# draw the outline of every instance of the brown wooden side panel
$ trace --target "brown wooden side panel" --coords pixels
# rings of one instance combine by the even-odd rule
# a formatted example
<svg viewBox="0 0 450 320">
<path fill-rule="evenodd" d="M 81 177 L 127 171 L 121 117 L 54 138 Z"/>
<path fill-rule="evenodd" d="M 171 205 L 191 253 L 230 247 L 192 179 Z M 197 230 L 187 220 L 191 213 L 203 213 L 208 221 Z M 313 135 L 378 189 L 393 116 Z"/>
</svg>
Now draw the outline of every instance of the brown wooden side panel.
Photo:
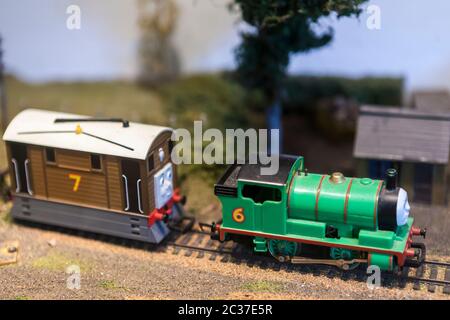
<svg viewBox="0 0 450 320">
<path fill-rule="evenodd" d="M 147 173 L 147 166 L 146 161 L 139 161 L 140 172 L 141 182 L 141 188 L 140 193 L 141 191 L 141 197 L 142 209 L 144 212 L 144 214 L 149 214 L 150 210 L 150 204 L 149 205 L 150 198 L 148 189 L 148 185 L 147 178 L 148 180 Z M 151 210 L 153 210 L 153 206 L 152 208 Z"/>
<path fill-rule="evenodd" d="M 152 175 L 150 176 L 149 176 L 147 180 L 148 180 L 147 186 L 148 188 L 148 195 L 149 195 L 148 199 L 149 207 L 149 211 L 151 212 L 155 209 L 155 205 L 154 188 L 154 182 L 153 175 Z"/>
<path fill-rule="evenodd" d="M 109 157 L 105 157 L 105 161 L 104 162 L 106 166 L 107 182 L 109 198 L 109 206 L 111 209 L 122 210 L 124 206 L 123 203 L 122 181 L 120 171 L 120 162 L 118 158 Z"/>
<path fill-rule="evenodd" d="M 52 199 L 56 199 L 65 200 L 76 203 L 108 208 L 108 201 L 106 189 L 106 179 L 104 175 L 97 173 L 92 173 L 56 167 L 48 166 L 46 170 L 48 197 Z M 79 177 L 79 184 L 76 186 L 77 177 Z"/>
<path fill-rule="evenodd" d="M 58 166 L 60 167 L 77 169 L 86 170 L 90 170 L 91 165 L 90 162 L 90 154 L 88 153 L 74 151 L 68 150 L 64 150 L 58 149 L 60 150 L 56 150 L 56 161 Z"/>
<path fill-rule="evenodd" d="M 32 188 L 34 195 L 43 197 L 47 197 L 46 183 L 43 152 L 43 148 L 35 146 L 28 146 L 28 156 L 30 160 L 31 172 L 31 182 Z"/>
</svg>

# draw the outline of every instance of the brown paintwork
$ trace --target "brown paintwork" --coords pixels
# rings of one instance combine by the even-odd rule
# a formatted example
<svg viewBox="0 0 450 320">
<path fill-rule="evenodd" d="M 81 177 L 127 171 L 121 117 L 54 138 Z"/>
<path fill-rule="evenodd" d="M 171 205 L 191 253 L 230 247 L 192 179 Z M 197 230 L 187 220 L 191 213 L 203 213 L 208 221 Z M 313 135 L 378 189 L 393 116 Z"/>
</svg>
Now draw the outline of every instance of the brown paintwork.
<svg viewBox="0 0 450 320">
<path fill-rule="evenodd" d="M 154 186 L 154 181 L 153 174 L 149 175 L 148 174 L 147 183 L 147 190 L 149 191 L 148 194 L 149 212 L 153 211 L 155 209 L 155 205 Z"/>
<path fill-rule="evenodd" d="M 48 166 L 46 172 L 48 195 L 49 198 L 65 200 L 82 204 L 87 204 L 107 208 L 108 204 L 107 193 L 105 188 L 106 184 L 105 176 L 103 174 L 86 172 L 52 166 Z M 75 180 L 69 177 L 71 174 L 80 176 L 81 178 L 79 183 L 78 190 L 74 191 Z"/>
<path fill-rule="evenodd" d="M 150 213 L 149 208 L 150 208 L 149 203 L 149 192 L 147 178 L 148 180 L 147 171 L 147 165 L 146 161 L 139 161 L 140 174 L 141 178 L 141 182 L 140 186 L 141 188 L 140 192 L 142 207 L 143 212 L 144 210 L 144 214 L 148 215 Z M 153 190 L 152 188 L 152 192 L 153 194 Z"/>
<path fill-rule="evenodd" d="M 123 210 L 123 196 L 122 185 L 123 185 L 120 172 L 121 172 L 120 163 L 119 158 L 110 156 L 105 156 L 103 160 L 105 167 L 107 179 L 106 183 L 108 190 L 109 209 Z"/>
<path fill-rule="evenodd" d="M 47 197 L 47 190 L 45 181 L 45 174 L 44 161 L 43 148 L 35 146 L 28 146 L 28 157 L 30 160 L 31 179 L 31 183 L 34 194 L 39 197 Z"/>
<path fill-rule="evenodd" d="M 56 163 L 58 167 L 63 168 L 79 170 L 87 171 L 87 172 L 91 171 L 90 154 L 88 153 L 66 150 L 56 149 L 55 151 L 56 159 Z"/>
<path fill-rule="evenodd" d="M 121 164 L 121 158 L 107 155 L 101 155 L 102 170 L 95 170 L 91 168 L 91 154 L 83 152 L 55 148 L 55 163 L 46 162 L 45 147 L 33 145 L 28 145 L 27 152 L 30 163 L 32 189 L 34 193 L 32 197 L 95 208 L 106 208 L 116 212 L 125 214 L 124 205 L 123 186 Z M 148 215 L 154 208 L 153 175 L 170 161 L 169 148 L 169 142 L 172 132 L 165 132 L 156 138 L 149 151 L 154 157 L 154 170 L 148 173 L 147 161 L 139 160 L 139 164 L 142 182 L 141 187 L 142 206 L 144 214 Z M 11 156 L 10 143 L 6 142 L 6 149 L 11 177 L 15 177 L 11 163 Z M 77 191 L 74 191 L 75 179 L 69 178 L 71 174 L 81 176 Z M 159 159 L 158 152 L 159 148 L 163 148 L 166 155 L 162 163 Z M 176 169 L 174 164 L 174 184 L 176 180 Z M 15 189 L 15 182 L 12 178 L 13 194 Z"/>
</svg>

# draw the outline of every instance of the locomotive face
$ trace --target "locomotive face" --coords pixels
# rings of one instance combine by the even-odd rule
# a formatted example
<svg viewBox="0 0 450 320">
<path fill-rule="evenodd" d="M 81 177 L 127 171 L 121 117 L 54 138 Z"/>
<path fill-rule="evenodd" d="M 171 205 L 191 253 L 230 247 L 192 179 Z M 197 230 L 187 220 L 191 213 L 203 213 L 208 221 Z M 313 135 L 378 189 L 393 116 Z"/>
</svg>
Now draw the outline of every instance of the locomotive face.
<svg viewBox="0 0 450 320">
<path fill-rule="evenodd" d="M 379 207 L 378 214 L 378 221 L 380 229 L 385 230 L 395 230 L 398 226 L 402 226 L 407 224 L 407 220 L 409 216 L 410 210 L 410 205 L 409 205 L 407 192 L 402 188 L 390 188 L 387 186 L 382 189 L 379 196 L 378 207 Z"/>
<path fill-rule="evenodd" d="M 406 224 L 409 216 L 410 210 L 410 205 L 409 205 L 407 192 L 404 189 L 400 188 L 399 190 L 397 203 L 396 212 L 396 218 L 397 224 L 398 226 L 402 226 Z"/>
<path fill-rule="evenodd" d="M 172 198 L 173 194 L 173 173 L 172 164 L 168 163 L 160 170 L 154 175 L 154 185 L 155 205 L 158 209 L 162 207 Z"/>
</svg>

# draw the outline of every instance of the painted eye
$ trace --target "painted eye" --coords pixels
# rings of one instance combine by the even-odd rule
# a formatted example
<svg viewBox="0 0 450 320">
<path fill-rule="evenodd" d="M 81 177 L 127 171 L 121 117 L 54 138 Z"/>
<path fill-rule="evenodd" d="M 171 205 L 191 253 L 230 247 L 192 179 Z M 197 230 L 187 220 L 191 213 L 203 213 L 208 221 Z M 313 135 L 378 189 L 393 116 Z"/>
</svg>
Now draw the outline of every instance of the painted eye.
<svg viewBox="0 0 450 320">
<path fill-rule="evenodd" d="M 167 179 L 170 180 L 172 179 L 172 172 L 170 171 L 168 172 L 167 173 Z"/>
<path fill-rule="evenodd" d="M 164 183 L 164 177 L 161 177 L 160 180 L 160 185 L 162 186 Z"/>
</svg>

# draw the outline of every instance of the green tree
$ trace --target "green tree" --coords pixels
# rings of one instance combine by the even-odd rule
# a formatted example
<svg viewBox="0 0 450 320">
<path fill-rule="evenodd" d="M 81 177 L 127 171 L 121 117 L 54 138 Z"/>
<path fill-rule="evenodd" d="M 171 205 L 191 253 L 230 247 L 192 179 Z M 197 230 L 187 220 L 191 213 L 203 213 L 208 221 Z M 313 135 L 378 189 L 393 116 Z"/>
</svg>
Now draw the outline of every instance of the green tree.
<svg viewBox="0 0 450 320">
<path fill-rule="evenodd" d="M 241 33 L 242 42 L 236 51 L 237 69 L 238 80 L 247 88 L 261 90 L 268 104 L 266 109 L 267 117 L 267 125 L 269 129 L 281 129 L 281 106 L 280 97 L 283 81 L 285 77 L 291 54 L 309 51 L 329 44 L 333 37 L 333 30 L 330 26 L 326 31 L 319 33 L 314 30 L 320 18 L 336 14 L 337 18 L 354 16 L 358 16 L 362 12 L 361 5 L 368 0 L 234 0 L 230 6 L 231 10 L 240 12 L 243 20 L 253 28 L 249 31 L 245 31 Z"/>
</svg>

